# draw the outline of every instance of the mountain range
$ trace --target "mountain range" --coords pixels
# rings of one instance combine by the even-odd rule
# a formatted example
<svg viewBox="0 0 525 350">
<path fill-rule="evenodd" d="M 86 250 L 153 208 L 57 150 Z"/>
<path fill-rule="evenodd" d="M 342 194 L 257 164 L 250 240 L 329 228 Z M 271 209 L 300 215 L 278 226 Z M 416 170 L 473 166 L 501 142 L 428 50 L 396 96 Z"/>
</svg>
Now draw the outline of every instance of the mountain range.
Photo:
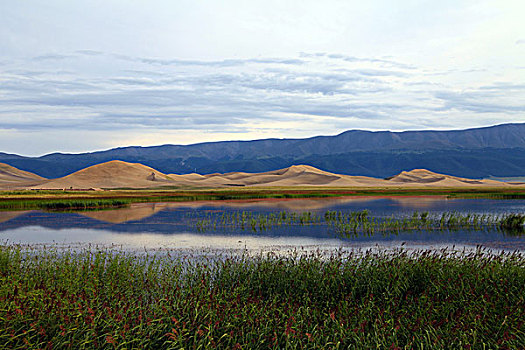
<svg viewBox="0 0 525 350">
<path fill-rule="evenodd" d="M 265 172 L 301 164 L 307 165 L 338 174 L 384 178 L 393 176 L 405 170 L 424 168 L 434 172 L 469 178 L 516 177 L 525 176 L 525 123 L 515 124 L 505 124 L 489 127 L 461 130 L 439 131 L 406 131 L 402 132 L 350 130 L 334 136 L 322 136 L 300 139 L 267 139 L 248 141 L 230 141 L 201 143 L 189 145 L 167 145 L 148 147 L 123 147 L 102 151 L 76 154 L 54 153 L 38 157 L 27 157 L 14 154 L 0 153 L 1 162 L 46 178 L 59 178 L 90 166 L 114 160 L 143 164 L 166 174 L 182 174 L 197 173 L 202 174 L 236 172 Z"/>
</svg>

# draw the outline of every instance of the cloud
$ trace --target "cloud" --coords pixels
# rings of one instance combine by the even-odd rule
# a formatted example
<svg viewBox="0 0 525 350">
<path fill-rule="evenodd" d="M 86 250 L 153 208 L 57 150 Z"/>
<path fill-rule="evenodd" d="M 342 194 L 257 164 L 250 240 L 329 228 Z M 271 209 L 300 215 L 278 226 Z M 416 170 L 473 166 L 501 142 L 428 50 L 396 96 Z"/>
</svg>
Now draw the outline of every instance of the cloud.
<svg viewBox="0 0 525 350">
<path fill-rule="evenodd" d="M 507 89 L 503 88 L 497 89 L 493 86 L 492 91 L 488 91 L 488 89 L 466 92 L 443 91 L 435 93 L 435 97 L 443 101 L 443 105 L 436 109 L 444 111 L 454 109 L 460 111 L 469 111 L 477 113 L 499 113 L 501 114 L 525 112 L 525 104 L 518 104 L 514 101 L 506 101 L 503 99 L 503 95 Z"/>
<path fill-rule="evenodd" d="M 108 130 L 117 130 L 127 135 L 158 134 L 166 135 L 178 131 L 202 141 L 199 134 L 216 135 L 236 134 L 240 136 L 261 135 L 294 137 L 324 133 L 338 133 L 343 128 L 363 128 L 378 129 L 395 128 L 414 129 L 455 124 L 459 114 L 472 120 L 488 114 L 496 116 L 494 120 L 516 119 L 525 109 L 518 101 L 523 101 L 525 86 L 518 82 L 500 82 L 466 85 L 461 91 L 449 79 L 462 74 L 486 74 L 482 69 L 472 72 L 457 71 L 429 77 L 429 70 L 382 58 L 361 58 L 337 54 L 302 54 L 297 57 L 264 57 L 210 61 L 134 57 L 88 50 L 70 53 L 43 55 L 0 68 L 0 129 L 22 132 L 47 133 L 61 131 L 83 130 L 89 135 L 98 135 Z"/>
</svg>

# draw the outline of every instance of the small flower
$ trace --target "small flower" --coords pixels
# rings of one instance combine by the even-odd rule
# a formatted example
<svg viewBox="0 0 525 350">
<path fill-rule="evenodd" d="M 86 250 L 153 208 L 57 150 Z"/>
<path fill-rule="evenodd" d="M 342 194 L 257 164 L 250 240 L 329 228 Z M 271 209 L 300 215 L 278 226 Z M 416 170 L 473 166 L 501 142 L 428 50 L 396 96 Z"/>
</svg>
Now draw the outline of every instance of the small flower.
<svg viewBox="0 0 525 350">
<path fill-rule="evenodd" d="M 110 344 L 116 344 L 116 342 L 115 340 L 111 335 L 107 335 L 106 338 L 106 342 Z"/>
</svg>

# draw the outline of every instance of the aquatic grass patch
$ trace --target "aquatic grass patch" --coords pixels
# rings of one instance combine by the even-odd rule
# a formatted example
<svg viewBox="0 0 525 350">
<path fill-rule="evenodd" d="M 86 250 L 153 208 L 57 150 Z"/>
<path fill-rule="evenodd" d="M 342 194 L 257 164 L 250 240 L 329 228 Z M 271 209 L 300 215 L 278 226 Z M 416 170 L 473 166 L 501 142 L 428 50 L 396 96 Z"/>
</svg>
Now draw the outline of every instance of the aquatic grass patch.
<svg viewBox="0 0 525 350">
<path fill-rule="evenodd" d="M 506 216 L 500 220 L 499 224 L 502 229 L 506 230 L 525 231 L 525 214 L 511 214 Z"/>
<path fill-rule="evenodd" d="M 328 257 L 314 254 L 244 256 L 234 256 L 212 260 L 106 251 L 61 251 L 25 250 L 4 245 L 0 250 L 0 343 L 7 348 L 35 349 L 40 348 L 110 349 L 117 348 L 167 349 L 174 348 L 264 349 L 300 348 L 304 349 L 369 348 L 520 348 L 525 342 L 523 327 L 524 312 L 525 258 L 519 254 L 490 255 L 481 251 L 462 254 L 439 252 L 343 253 L 339 251 Z"/>
<path fill-rule="evenodd" d="M 393 217 L 373 217 L 369 210 L 353 211 L 329 211 L 323 213 L 309 212 L 290 212 L 286 211 L 274 212 L 235 211 L 231 212 L 206 212 L 188 214 L 189 223 L 200 232 L 220 230 L 262 232 L 277 227 L 306 226 L 320 226 L 336 235 L 348 237 L 352 236 L 381 234 L 388 235 L 411 231 L 444 231 L 467 230 L 475 231 L 494 230 L 505 233 L 518 234 L 525 233 L 525 215 L 517 213 L 509 213 L 496 215 L 469 213 L 445 212 L 438 214 L 432 214 L 428 212 L 413 212 L 407 215 Z"/>
<path fill-rule="evenodd" d="M 83 210 L 107 208 L 114 208 L 123 207 L 129 205 L 132 201 L 125 199 L 114 199 L 110 198 L 106 199 L 91 199 L 79 198 L 77 199 L 51 199 L 29 200 L 0 200 L 0 210 L 30 210 L 34 209 L 49 210 Z"/>
</svg>

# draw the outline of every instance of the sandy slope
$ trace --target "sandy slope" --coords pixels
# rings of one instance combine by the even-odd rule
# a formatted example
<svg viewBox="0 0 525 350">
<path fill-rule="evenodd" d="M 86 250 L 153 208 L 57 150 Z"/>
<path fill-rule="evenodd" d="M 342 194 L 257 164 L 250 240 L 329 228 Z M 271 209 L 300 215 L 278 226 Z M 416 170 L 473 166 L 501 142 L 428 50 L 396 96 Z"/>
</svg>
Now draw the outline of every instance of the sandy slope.
<svg viewBox="0 0 525 350">
<path fill-rule="evenodd" d="M 195 185 L 214 187 L 233 186 L 278 186 L 282 187 L 297 186 L 377 186 L 383 185 L 383 180 L 373 178 L 341 175 L 328 172 L 306 165 L 295 165 L 290 167 L 262 173 L 253 173 L 235 172 L 223 174 L 208 174 L 197 178 L 193 175 L 193 180 Z M 175 175 L 180 177 L 186 175 Z M 173 175 L 170 176 L 175 179 Z"/>
<path fill-rule="evenodd" d="M 86 168 L 64 177 L 48 181 L 33 188 L 58 189 L 65 189 L 114 188 L 121 188 L 125 187 L 134 188 L 144 188 L 155 187 L 173 183 L 173 181 L 166 175 L 154 169 L 138 163 L 129 163 L 115 160 Z"/>
<path fill-rule="evenodd" d="M 178 175 L 174 174 L 166 175 L 152 168 L 136 163 L 129 163 L 121 161 L 111 161 L 86 168 L 59 179 L 45 180 L 34 174 L 24 172 L 12 167 L 4 166 L 4 171 L 0 173 L 0 188 L 6 188 L 6 184 L 27 184 L 25 188 L 46 189 L 133 188 L 151 188 L 165 186 L 174 186 L 196 188 L 231 188 L 252 186 L 269 187 L 319 186 L 324 187 L 458 187 L 483 186 L 487 187 L 518 186 L 493 180 L 475 180 L 440 174 L 423 169 L 417 169 L 410 171 L 405 171 L 389 179 L 379 179 L 370 177 L 342 175 L 328 172 L 305 165 L 295 165 L 287 168 L 261 173 L 252 173 L 236 172 L 221 174 L 209 174 L 205 175 L 195 174 Z"/>
<path fill-rule="evenodd" d="M 39 181 L 44 180 L 44 178 L 33 173 L 21 170 L 7 164 L 0 163 L 0 182 L 18 182 Z"/>
<path fill-rule="evenodd" d="M 388 180 L 390 183 L 409 184 L 419 184 L 425 186 L 455 187 L 460 187 L 472 185 L 483 186 L 510 186 L 503 182 L 492 180 L 479 180 L 469 179 L 446 175 L 435 173 L 425 169 L 415 169 L 411 171 L 404 171 Z"/>
<path fill-rule="evenodd" d="M 14 189 L 25 188 L 29 186 L 38 184 L 46 180 L 46 179 L 33 173 L 21 170 L 7 164 L 0 163 L 0 188 L 5 189 Z"/>
</svg>

